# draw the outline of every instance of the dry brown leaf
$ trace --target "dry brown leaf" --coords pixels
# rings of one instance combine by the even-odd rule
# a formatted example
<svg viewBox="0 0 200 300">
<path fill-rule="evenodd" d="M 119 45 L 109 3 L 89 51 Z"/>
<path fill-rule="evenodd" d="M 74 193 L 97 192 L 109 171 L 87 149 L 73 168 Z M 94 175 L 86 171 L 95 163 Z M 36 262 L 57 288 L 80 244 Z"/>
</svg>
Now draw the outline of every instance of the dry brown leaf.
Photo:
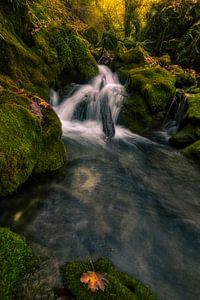
<svg viewBox="0 0 200 300">
<path fill-rule="evenodd" d="M 94 292 L 99 289 L 103 291 L 104 291 L 108 282 L 108 281 L 104 276 L 103 274 L 94 272 L 95 271 L 89 271 L 85 273 L 84 273 L 80 279 L 81 282 L 85 284 L 88 284 L 88 289 L 89 289 L 93 292 Z"/>
</svg>

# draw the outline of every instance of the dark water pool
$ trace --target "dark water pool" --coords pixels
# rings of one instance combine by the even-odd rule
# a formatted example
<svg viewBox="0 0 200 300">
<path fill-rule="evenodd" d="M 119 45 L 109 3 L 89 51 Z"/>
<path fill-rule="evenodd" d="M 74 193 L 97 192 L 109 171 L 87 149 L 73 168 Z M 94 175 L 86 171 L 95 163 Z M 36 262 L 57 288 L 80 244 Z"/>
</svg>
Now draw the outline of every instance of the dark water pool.
<svg viewBox="0 0 200 300">
<path fill-rule="evenodd" d="M 58 267 L 70 260 L 93 259 L 103 256 L 110 258 L 117 267 L 139 279 L 153 290 L 159 299 L 175 300 L 184 300 L 199 299 L 200 289 L 200 173 L 194 166 L 178 153 L 148 140 L 136 136 L 132 139 L 116 140 L 105 145 L 89 144 L 83 144 L 69 139 L 65 142 L 68 148 L 70 160 L 59 176 L 40 181 L 35 179 L 23 186 L 17 194 L 4 199 L 0 202 L 0 226 L 8 226 L 27 237 L 37 254 L 51 258 L 41 267 L 40 274 L 36 280 L 39 286 L 41 281 L 47 286 L 36 299 L 51 299 L 50 288 L 59 283 L 59 276 Z"/>
</svg>

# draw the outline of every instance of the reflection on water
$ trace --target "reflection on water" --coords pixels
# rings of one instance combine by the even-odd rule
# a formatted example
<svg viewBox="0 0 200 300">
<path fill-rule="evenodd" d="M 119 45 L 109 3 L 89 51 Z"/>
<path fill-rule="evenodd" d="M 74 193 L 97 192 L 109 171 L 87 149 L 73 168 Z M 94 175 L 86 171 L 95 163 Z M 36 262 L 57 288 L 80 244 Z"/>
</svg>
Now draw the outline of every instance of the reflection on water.
<svg viewBox="0 0 200 300">
<path fill-rule="evenodd" d="M 23 187 L 18 194 L 6 198 L 0 202 L 0 225 L 9 226 L 25 235 L 31 243 L 37 254 L 50 256 L 51 258 L 41 270 L 40 280 L 46 280 L 45 285 L 55 285 L 59 281 L 58 274 L 58 267 L 69 260 L 85 259 L 106 256 L 110 258 L 116 266 L 139 279 L 152 288 L 157 295 L 159 299 L 198 299 L 200 292 L 199 282 L 200 278 L 200 201 L 199 172 L 179 154 L 146 139 L 135 136 L 131 139 L 115 140 L 103 146 L 99 144 L 81 144 L 72 139 L 67 140 L 70 161 L 63 171 L 63 175 L 45 180 L 30 182 Z"/>
</svg>

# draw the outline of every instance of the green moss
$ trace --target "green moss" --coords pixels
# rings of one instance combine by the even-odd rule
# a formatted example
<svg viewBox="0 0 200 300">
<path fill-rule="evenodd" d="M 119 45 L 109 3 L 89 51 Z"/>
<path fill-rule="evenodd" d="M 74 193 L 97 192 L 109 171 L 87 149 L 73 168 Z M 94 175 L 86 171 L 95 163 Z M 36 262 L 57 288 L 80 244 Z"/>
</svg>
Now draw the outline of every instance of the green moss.
<svg viewBox="0 0 200 300">
<path fill-rule="evenodd" d="M 21 39 L 14 34 L 10 28 L 6 29 L 5 27 L 0 36 L 0 69 L 3 74 L 8 76 L 14 80 L 20 85 L 24 87 L 33 93 L 39 94 L 44 97 L 47 97 L 48 93 L 48 82 L 47 78 L 48 68 L 37 55 L 34 54 L 24 43 Z M 0 23 L 1 26 L 5 26 L 1 22 Z"/>
<path fill-rule="evenodd" d="M 134 92 L 130 97 L 128 97 L 122 108 L 122 116 L 125 123 L 131 131 L 136 133 L 140 133 L 147 129 L 151 125 L 152 121 L 152 118 L 149 113 L 147 105 L 144 99 L 138 92 Z"/>
<path fill-rule="evenodd" d="M 13 92 L 6 90 L 2 90 L 4 91 L 0 92 L 0 104 L 16 104 L 21 105 L 27 108 L 29 108 L 31 101 L 26 97 L 20 96 L 17 94 Z"/>
<path fill-rule="evenodd" d="M 134 64 L 139 65 L 141 66 L 146 64 L 146 58 L 149 58 L 150 56 L 148 52 L 144 50 L 141 46 L 137 46 L 136 48 L 132 49 L 131 49 L 127 51 L 122 52 L 122 49 L 120 55 L 120 59 L 121 59 L 123 63 L 128 64 Z"/>
<path fill-rule="evenodd" d="M 170 99 L 176 92 L 175 84 L 175 80 L 174 76 L 164 69 L 160 67 L 154 67 L 150 68 L 138 68 L 130 70 L 129 73 L 130 78 L 129 85 L 129 91 L 139 91 L 141 95 L 145 98 L 146 102 L 148 105 L 151 112 L 157 112 L 161 110 L 165 109 L 167 103 Z"/>
<path fill-rule="evenodd" d="M 86 45 L 83 39 L 81 39 L 78 35 L 72 34 L 69 37 L 69 42 L 71 50 L 73 54 L 73 60 L 75 68 L 81 79 L 87 80 L 90 79 L 98 74 L 98 70 L 97 65 L 95 60 L 86 46 Z"/>
<path fill-rule="evenodd" d="M 29 110 L 30 104 L 30 100 L 24 97 L 21 97 L 13 93 L 3 91 L 0 95 L 0 177 L 0 197 L 11 193 L 17 189 L 19 185 L 26 181 L 33 172 L 38 173 L 43 173 L 53 171 L 58 169 L 63 165 L 66 160 L 66 153 L 65 148 L 61 140 L 61 124 L 56 114 L 50 107 L 46 108 L 41 108 L 43 116 L 43 122 L 41 123 L 37 116 Z"/>
<path fill-rule="evenodd" d="M 196 77 L 191 73 L 182 69 L 180 66 L 176 65 L 172 65 L 169 67 L 169 71 L 174 75 L 175 75 L 176 83 L 176 87 L 179 88 L 187 87 L 192 86 L 196 84 Z"/>
<path fill-rule="evenodd" d="M 158 58 L 159 62 L 162 67 L 171 65 L 172 64 L 170 56 L 167 54 L 164 55 Z"/>
<path fill-rule="evenodd" d="M 200 94 L 200 87 L 199 87 L 195 85 L 195 86 L 190 87 L 187 89 L 186 90 L 187 93 L 196 94 Z"/>
<path fill-rule="evenodd" d="M 33 258 L 32 250 L 27 244 L 25 240 L 19 235 L 12 232 L 6 228 L 0 228 L 0 271 L 1 269 L 0 276 L 0 299 L 5 300 L 9 300 L 14 298 L 13 295 L 15 291 L 18 287 L 24 276 L 29 269 L 32 264 Z"/>
<path fill-rule="evenodd" d="M 99 34 L 97 30 L 92 26 L 91 26 L 89 27 L 88 27 L 83 31 L 81 33 L 84 38 L 90 43 L 95 46 L 98 44 L 100 36 L 99 38 Z"/>
<path fill-rule="evenodd" d="M 36 166 L 34 170 L 35 173 L 43 173 L 57 170 L 58 169 L 65 163 L 66 159 L 66 151 L 63 143 L 61 140 L 61 134 L 62 134 L 60 121 L 57 116 L 54 112 L 49 106 L 47 109 L 43 108 L 42 112 L 44 116 L 44 122 L 42 126 L 42 150 L 38 158 Z"/>
<path fill-rule="evenodd" d="M 189 124 L 186 126 L 181 130 L 173 136 L 170 139 L 170 143 L 175 146 L 178 147 L 183 148 L 190 145 L 199 139 L 200 139 L 200 128 L 198 127 L 193 126 Z"/>
<path fill-rule="evenodd" d="M 33 170 L 37 160 L 37 153 L 41 153 L 41 147 L 42 143 L 40 122 L 39 122 L 38 118 L 25 108 L 20 105 L 12 104 L 1 104 L 0 107 L 0 178 L 0 196 L 8 194 L 12 192 L 30 176 Z"/>
<path fill-rule="evenodd" d="M 182 150 L 182 153 L 189 158 L 190 158 L 196 161 L 199 167 L 200 165 L 200 140 L 197 141 L 191 145 Z"/>
<path fill-rule="evenodd" d="M 188 119 L 186 120 L 192 124 L 199 125 L 200 125 L 200 94 L 188 94 L 187 97 L 187 101 L 188 109 L 185 118 Z"/>
<path fill-rule="evenodd" d="M 94 293 L 88 290 L 87 286 L 81 283 L 80 279 L 83 273 L 92 270 L 91 262 L 70 262 L 61 270 L 65 286 L 67 287 L 76 298 L 78 300 L 102 299 L 111 300 L 113 299 L 118 300 L 124 300 L 155 299 L 155 298 L 149 289 L 145 287 L 138 281 L 133 278 L 127 274 L 117 271 L 109 260 L 105 258 L 101 258 L 94 263 L 94 267 L 95 271 L 105 274 L 106 278 L 109 282 L 106 288 L 103 293 L 100 289 Z"/>
</svg>

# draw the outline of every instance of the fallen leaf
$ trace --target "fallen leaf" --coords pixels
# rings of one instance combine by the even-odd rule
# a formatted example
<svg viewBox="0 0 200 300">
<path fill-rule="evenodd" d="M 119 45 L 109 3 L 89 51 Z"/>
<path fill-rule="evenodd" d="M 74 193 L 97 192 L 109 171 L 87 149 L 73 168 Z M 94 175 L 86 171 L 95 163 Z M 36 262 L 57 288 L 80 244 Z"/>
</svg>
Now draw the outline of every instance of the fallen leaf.
<svg viewBox="0 0 200 300">
<path fill-rule="evenodd" d="M 88 289 L 89 289 L 93 292 L 94 292 L 99 289 L 103 291 L 104 291 L 108 282 L 108 281 L 104 276 L 103 274 L 94 272 L 95 271 L 89 271 L 85 273 L 84 273 L 80 279 L 81 282 L 85 284 L 88 284 Z"/>
<path fill-rule="evenodd" d="M 41 106 L 45 107 L 46 108 L 50 107 L 49 106 L 49 104 L 44 100 L 40 100 L 38 104 Z"/>
</svg>

